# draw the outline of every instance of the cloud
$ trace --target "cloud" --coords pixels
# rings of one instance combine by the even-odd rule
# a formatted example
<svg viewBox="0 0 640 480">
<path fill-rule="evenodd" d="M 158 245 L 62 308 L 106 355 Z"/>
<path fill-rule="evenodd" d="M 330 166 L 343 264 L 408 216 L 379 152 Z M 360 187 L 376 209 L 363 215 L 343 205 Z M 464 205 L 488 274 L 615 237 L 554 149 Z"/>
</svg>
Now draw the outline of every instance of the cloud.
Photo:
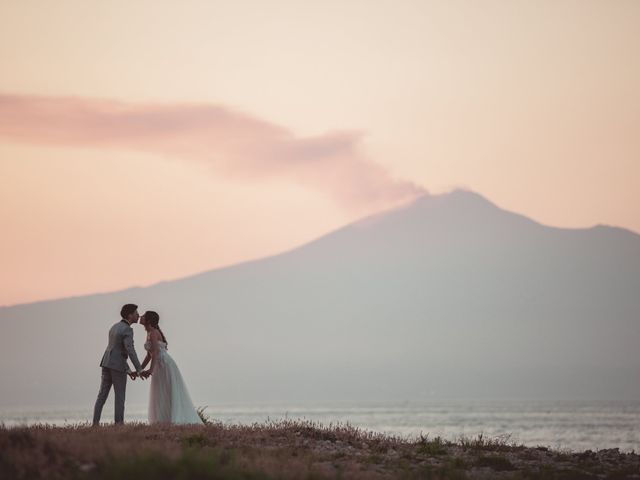
<svg viewBox="0 0 640 480">
<path fill-rule="evenodd" d="M 206 162 L 215 173 L 244 179 L 259 180 L 272 177 L 285 178 L 324 192 L 345 206 L 358 209 L 374 209 L 408 201 L 425 192 L 423 188 L 405 180 L 395 179 L 381 166 L 369 160 L 359 149 L 362 134 L 351 131 L 336 131 L 313 137 L 299 137 L 282 127 L 219 105 L 187 103 L 162 104 L 144 103 L 129 103 L 111 100 L 70 97 L 48 97 L 0 94 L 0 137 L 29 144 L 108 149 L 126 149 L 164 155 L 184 160 Z"/>
</svg>

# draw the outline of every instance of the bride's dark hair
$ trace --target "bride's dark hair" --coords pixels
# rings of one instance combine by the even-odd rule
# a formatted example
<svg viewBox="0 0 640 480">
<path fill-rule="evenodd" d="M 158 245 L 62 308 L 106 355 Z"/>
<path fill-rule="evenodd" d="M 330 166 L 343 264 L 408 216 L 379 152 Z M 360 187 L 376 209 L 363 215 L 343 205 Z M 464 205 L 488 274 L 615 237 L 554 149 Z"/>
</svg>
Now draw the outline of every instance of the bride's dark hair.
<svg viewBox="0 0 640 480">
<path fill-rule="evenodd" d="M 166 338 L 159 326 L 159 314 L 154 311 L 146 311 L 144 315 L 146 323 L 148 326 L 157 330 L 158 330 L 162 337 L 163 342 L 168 345 Z"/>
</svg>

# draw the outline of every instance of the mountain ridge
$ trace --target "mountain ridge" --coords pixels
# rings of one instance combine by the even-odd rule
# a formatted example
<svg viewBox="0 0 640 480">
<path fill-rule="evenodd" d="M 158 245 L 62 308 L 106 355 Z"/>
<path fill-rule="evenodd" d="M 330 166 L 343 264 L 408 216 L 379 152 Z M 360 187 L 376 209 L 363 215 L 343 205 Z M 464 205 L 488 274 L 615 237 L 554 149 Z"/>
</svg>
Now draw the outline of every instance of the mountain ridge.
<svg viewBox="0 0 640 480">
<path fill-rule="evenodd" d="M 132 292 L 136 290 L 151 288 L 168 283 L 186 281 L 193 278 L 219 271 L 223 271 L 283 256 L 317 243 L 351 228 L 362 228 L 388 216 L 400 213 L 407 210 L 426 209 L 436 208 L 447 202 L 458 208 L 465 204 L 469 205 L 474 203 L 476 207 L 481 206 L 484 211 L 500 212 L 509 215 L 522 222 L 536 225 L 548 229 L 571 232 L 585 232 L 597 230 L 617 231 L 624 234 L 630 234 L 640 239 L 640 234 L 626 228 L 607 224 L 597 224 L 590 227 L 561 227 L 546 225 L 530 218 L 523 214 L 502 208 L 479 193 L 464 189 L 455 189 L 449 192 L 435 195 L 427 193 L 420 196 L 408 204 L 372 214 L 339 227 L 303 244 L 292 247 L 281 252 L 242 261 L 229 265 L 217 267 L 171 279 L 162 280 L 146 285 L 134 285 L 101 292 L 97 292 L 45 299 L 22 303 L 5 305 L 0 305 L 0 309 L 12 308 L 43 303 L 62 301 L 78 298 L 108 295 L 124 292 Z"/>
</svg>

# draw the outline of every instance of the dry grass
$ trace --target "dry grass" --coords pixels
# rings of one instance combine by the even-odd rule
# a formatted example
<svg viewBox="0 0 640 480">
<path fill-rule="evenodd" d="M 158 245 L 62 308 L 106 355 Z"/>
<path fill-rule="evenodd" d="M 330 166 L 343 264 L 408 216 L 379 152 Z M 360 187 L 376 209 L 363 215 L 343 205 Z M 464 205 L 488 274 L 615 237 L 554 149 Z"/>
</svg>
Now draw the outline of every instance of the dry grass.
<svg viewBox="0 0 640 480">
<path fill-rule="evenodd" d="M 152 479 L 160 480 L 183 479 L 316 479 L 339 478 L 351 479 L 422 478 L 445 479 L 482 478 L 570 478 L 561 472 L 579 475 L 572 478 L 589 478 L 586 470 L 580 470 L 581 463 L 588 467 L 590 472 L 632 474 L 640 471 L 638 456 L 609 452 L 606 461 L 590 455 L 587 462 L 578 454 L 557 460 L 555 452 L 510 444 L 504 439 L 479 438 L 448 442 L 440 438 L 411 440 L 358 429 L 347 424 L 325 425 L 309 421 L 282 420 L 250 425 L 225 425 L 210 421 L 206 426 L 150 426 L 143 423 L 93 428 L 88 425 L 57 427 L 44 425 L 20 428 L 0 428 L 0 479 Z"/>
</svg>

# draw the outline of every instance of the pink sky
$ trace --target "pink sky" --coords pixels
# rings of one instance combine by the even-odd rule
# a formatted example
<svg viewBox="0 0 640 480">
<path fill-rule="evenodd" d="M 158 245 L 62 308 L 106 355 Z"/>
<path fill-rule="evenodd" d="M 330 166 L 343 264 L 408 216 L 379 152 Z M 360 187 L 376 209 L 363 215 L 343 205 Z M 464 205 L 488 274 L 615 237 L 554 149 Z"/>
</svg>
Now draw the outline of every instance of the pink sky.
<svg viewBox="0 0 640 480">
<path fill-rule="evenodd" d="M 0 280 L 0 305 L 144 285 L 287 250 L 371 212 L 401 204 L 425 191 L 437 193 L 461 186 L 476 190 L 501 206 L 547 224 L 578 228 L 604 223 L 640 231 L 640 5 L 639 1 L 506 1 L 271 2 L 99 2 L 64 1 L 47 4 L 4 2 L 0 7 L 0 53 L 4 69 L 0 81 L 0 219 L 3 226 Z"/>
</svg>

